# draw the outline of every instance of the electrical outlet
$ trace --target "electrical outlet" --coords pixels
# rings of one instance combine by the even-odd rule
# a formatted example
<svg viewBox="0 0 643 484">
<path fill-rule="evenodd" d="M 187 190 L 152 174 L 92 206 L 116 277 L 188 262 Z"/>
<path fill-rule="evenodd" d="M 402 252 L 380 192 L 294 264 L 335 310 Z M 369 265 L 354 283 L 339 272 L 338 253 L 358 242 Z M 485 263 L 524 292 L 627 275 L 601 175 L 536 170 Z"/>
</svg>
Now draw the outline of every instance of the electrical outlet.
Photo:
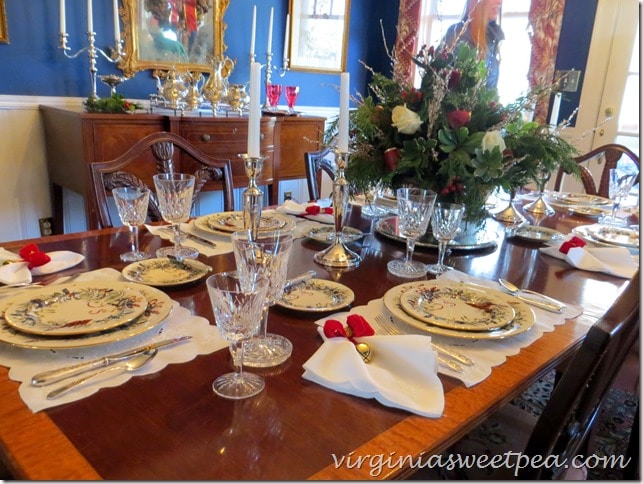
<svg viewBox="0 0 643 484">
<path fill-rule="evenodd" d="M 292 200 L 292 192 L 288 191 L 286 192 L 284 192 L 284 201 L 288 200 Z"/>
<path fill-rule="evenodd" d="M 43 218 L 39 219 L 39 223 L 41 236 L 48 236 L 53 234 L 53 218 L 51 217 L 46 217 L 48 218 Z"/>
</svg>

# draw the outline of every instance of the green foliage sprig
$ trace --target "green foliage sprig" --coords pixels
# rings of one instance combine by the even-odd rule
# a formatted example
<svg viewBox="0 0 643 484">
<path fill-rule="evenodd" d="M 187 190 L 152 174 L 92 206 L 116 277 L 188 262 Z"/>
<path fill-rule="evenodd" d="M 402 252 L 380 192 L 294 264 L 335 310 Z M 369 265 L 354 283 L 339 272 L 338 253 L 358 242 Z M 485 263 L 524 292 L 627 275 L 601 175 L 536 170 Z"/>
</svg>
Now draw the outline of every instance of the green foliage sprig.
<svg viewBox="0 0 643 484">
<path fill-rule="evenodd" d="M 121 94 L 117 93 L 107 98 L 93 98 L 89 97 L 84 103 L 85 108 L 87 112 L 96 113 L 129 113 L 143 108 L 140 104 L 126 100 Z"/>
</svg>

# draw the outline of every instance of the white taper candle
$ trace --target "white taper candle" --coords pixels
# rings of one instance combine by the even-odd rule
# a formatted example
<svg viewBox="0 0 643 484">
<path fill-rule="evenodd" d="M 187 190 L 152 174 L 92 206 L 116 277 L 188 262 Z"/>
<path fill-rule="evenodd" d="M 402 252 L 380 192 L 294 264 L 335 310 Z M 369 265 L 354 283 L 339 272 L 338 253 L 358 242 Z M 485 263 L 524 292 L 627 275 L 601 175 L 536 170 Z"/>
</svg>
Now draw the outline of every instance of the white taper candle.
<svg viewBox="0 0 643 484">
<path fill-rule="evenodd" d="M 60 0 L 60 31 L 61 35 L 66 33 L 66 23 L 65 0 Z"/>
<path fill-rule="evenodd" d="M 289 24 L 290 16 L 291 15 L 287 14 L 285 26 L 284 42 L 283 51 L 283 58 L 284 64 L 286 64 L 288 59 L 289 43 Z"/>
<path fill-rule="evenodd" d="M 113 5 L 114 27 L 114 36 L 116 44 L 118 44 L 119 43 L 121 39 L 120 34 L 120 26 L 119 15 L 118 0 L 113 0 Z"/>
<path fill-rule="evenodd" d="M 274 7 L 271 7 L 269 21 L 268 37 L 267 42 L 267 53 L 272 53 L 272 39 L 273 25 L 273 21 Z"/>
<path fill-rule="evenodd" d="M 349 89 L 350 75 L 346 71 L 340 74 L 340 106 L 338 126 L 338 145 L 337 145 L 339 152 L 346 153 L 348 152 L 348 142 L 349 120 Z"/>
<path fill-rule="evenodd" d="M 256 5 L 254 5 L 253 8 L 252 23 L 251 30 L 250 51 L 250 56 L 254 56 L 255 54 L 255 50 L 256 28 Z"/>
<path fill-rule="evenodd" d="M 249 157 L 260 157 L 260 121 L 261 117 L 260 96 L 260 77 L 261 65 L 257 62 L 252 62 L 250 66 L 250 81 L 249 94 L 250 98 L 249 109 L 248 134 L 248 144 L 247 153 Z"/>
<path fill-rule="evenodd" d="M 93 19 L 92 4 L 92 0 L 87 0 L 87 24 L 88 32 L 93 32 Z"/>
</svg>

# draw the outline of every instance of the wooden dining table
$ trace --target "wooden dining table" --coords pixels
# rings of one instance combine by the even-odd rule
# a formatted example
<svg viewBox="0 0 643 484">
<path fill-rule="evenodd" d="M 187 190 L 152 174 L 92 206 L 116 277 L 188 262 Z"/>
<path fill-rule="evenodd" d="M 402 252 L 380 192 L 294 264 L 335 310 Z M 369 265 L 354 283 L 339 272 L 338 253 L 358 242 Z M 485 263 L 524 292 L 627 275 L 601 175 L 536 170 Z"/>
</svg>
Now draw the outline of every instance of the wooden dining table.
<svg viewBox="0 0 643 484">
<path fill-rule="evenodd" d="M 269 311 L 268 331 L 286 336 L 293 344 L 292 357 L 279 367 L 255 370 L 265 378 L 266 388 L 256 397 L 235 401 L 217 397 L 211 390 L 211 381 L 232 368 L 227 348 L 180 364 L 171 364 L 158 373 L 133 378 L 118 387 L 105 388 L 82 400 L 32 413 L 18 394 L 19 383 L 8 378 L 9 368 L 0 367 L 0 459 L 17 479 L 212 480 L 390 479 L 411 475 L 413 459 L 440 453 L 545 374 L 563 363 L 578 348 L 590 325 L 602 316 L 628 280 L 573 268 L 564 261 L 538 253 L 539 243 L 499 235 L 496 246 L 479 250 L 452 251 L 447 263 L 468 274 L 493 280 L 502 277 L 565 302 L 583 307 L 583 315 L 559 325 L 494 369 L 487 379 L 469 388 L 456 379 L 440 375 L 445 393 L 445 407 L 441 418 L 427 418 L 382 405 L 376 401 L 336 392 L 302 378 L 303 364 L 323 344 L 314 323 L 325 315 L 273 307 Z M 356 269 L 334 269 L 315 264 L 312 256 L 326 246 L 308 238 L 297 239 L 288 268 L 289 276 L 315 269 L 318 278 L 338 281 L 355 291 L 354 306 L 364 305 L 402 282 L 387 272 L 386 262 L 404 255 L 404 244 L 375 232 L 350 247 L 363 257 Z M 27 243 L 34 242 L 44 251 L 69 250 L 85 254 L 85 261 L 60 275 L 109 267 L 123 269 L 119 254 L 129 249 L 128 229 L 120 227 L 1 244 L 6 249 L 16 251 Z M 204 281 L 165 290 L 176 302 L 215 324 Z M 578 225 L 592 224 L 592 220 L 559 211 L 539 222 L 541 226 L 556 228 L 565 234 Z M 216 272 L 235 269 L 233 253 L 199 258 Z M 141 229 L 140 246 L 151 252 L 170 243 Z M 347 224 L 367 230 L 371 225 L 356 206 L 349 212 Z M 437 249 L 417 247 L 414 258 L 430 264 L 437 260 Z M 407 458 L 404 466 L 376 466 L 378 461 L 396 462 L 396 458 Z"/>
</svg>

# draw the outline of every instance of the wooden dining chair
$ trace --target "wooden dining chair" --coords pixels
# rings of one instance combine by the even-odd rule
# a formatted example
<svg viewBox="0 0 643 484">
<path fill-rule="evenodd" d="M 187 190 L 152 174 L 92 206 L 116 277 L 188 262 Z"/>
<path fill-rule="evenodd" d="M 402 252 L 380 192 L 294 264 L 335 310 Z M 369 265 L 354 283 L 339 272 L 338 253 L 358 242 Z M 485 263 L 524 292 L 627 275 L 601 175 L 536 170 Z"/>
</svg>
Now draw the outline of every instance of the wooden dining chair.
<svg viewBox="0 0 643 484">
<path fill-rule="evenodd" d="M 581 171 L 581 180 L 586 193 L 592 195 L 598 195 L 609 199 L 609 170 L 617 167 L 618 162 L 624 156 L 629 157 L 634 163 L 639 171 L 640 167 L 639 157 L 627 147 L 619 144 L 606 144 L 577 157 L 573 159 L 578 165 Z M 594 160 L 603 164 L 603 169 L 600 176 L 598 188 L 597 187 L 591 172 L 585 163 Z M 554 187 L 554 191 L 560 191 L 562 187 L 563 177 L 565 173 L 564 169 L 559 169 L 555 180 Z M 640 172 L 637 176 L 635 184 L 639 183 Z"/>
<path fill-rule="evenodd" d="M 320 200 L 321 194 L 322 173 L 326 173 L 333 181 L 337 172 L 337 166 L 333 149 L 329 146 L 317 151 L 310 151 L 304 153 L 307 182 L 309 195 L 309 200 Z"/>
<path fill-rule="evenodd" d="M 574 479 L 580 477 L 564 473 L 576 471 L 570 463 L 576 455 L 587 455 L 590 433 L 596 423 L 598 413 L 626 358 L 639 338 L 640 281 L 638 272 L 609 309 L 589 330 L 581 345 L 557 380 L 546 404 L 539 418 L 509 403 L 488 418 L 485 422 L 447 450 L 442 456 L 466 455 L 501 455 L 509 451 L 520 452 L 523 462 L 540 457 L 552 459 L 557 456 L 558 462 L 570 464 L 568 470 L 564 467 L 524 467 L 515 474 L 516 468 L 471 467 L 450 473 L 434 469 L 420 470 L 410 479 L 456 479 L 497 480 L 512 479 L 543 480 L 566 478 Z M 631 459 L 630 466 L 638 467 L 638 445 L 631 445 Z M 638 440 L 638 429 L 632 429 L 631 443 Z"/>
<path fill-rule="evenodd" d="M 175 163 L 180 159 L 176 156 L 180 154 L 181 172 L 195 174 L 196 180 L 192 203 L 197 199 L 204 185 L 209 182 L 220 184 L 223 194 L 223 211 L 234 210 L 233 186 L 230 160 L 220 160 L 207 155 L 181 136 L 167 132 L 157 132 L 148 135 L 141 139 L 122 155 L 110 161 L 89 163 L 95 207 L 101 227 L 113 227 L 107 201 L 112 189 L 119 187 L 148 187 L 152 192 L 148 208 L 148 217 L 150 221 L 158 221 L 162 219 L 150 173 L 175 173 Z M 156 167 L 150 169 L 150 151 Z"/>
</svg>

